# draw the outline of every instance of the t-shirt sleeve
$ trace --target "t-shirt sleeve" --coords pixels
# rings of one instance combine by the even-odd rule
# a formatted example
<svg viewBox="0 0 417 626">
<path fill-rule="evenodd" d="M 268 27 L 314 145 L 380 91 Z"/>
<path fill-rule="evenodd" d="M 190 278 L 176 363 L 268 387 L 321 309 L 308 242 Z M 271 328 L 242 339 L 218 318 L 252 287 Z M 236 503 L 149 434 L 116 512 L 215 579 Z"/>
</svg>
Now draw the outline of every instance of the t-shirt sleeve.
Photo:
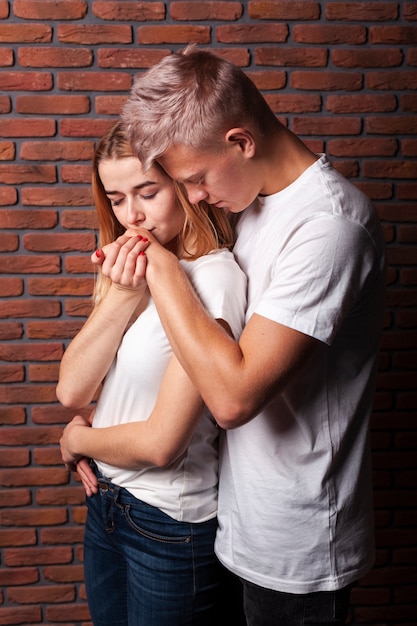
<svg viewBox="0 0 417 626">
<path fill-rule="evenodd" d="M 229 325 L 235 338 L 239 337 L 244 326 L 247 294 L 246 292 L 247 284 L 246 276 L 237 263 L 232 253 L 225 250 L 206 255 L 191 264 L 187 271 L 190 281 L 203 304 L 213 318 L 225 320 Z"/>
<path fill-rule="evenodd" d="M 328 216 L 306 221 L 289 238 L 284 248 L 277 257 L 272 270 L 271 281 L 255 308 L 254 312 L 330 344 L 338 329 L 357 299 L 366 281 L 372 280 L 372 269 L 375 265 L 375 248 L 366 230 L 359 225 L 341 217 Z"/>
</svg>

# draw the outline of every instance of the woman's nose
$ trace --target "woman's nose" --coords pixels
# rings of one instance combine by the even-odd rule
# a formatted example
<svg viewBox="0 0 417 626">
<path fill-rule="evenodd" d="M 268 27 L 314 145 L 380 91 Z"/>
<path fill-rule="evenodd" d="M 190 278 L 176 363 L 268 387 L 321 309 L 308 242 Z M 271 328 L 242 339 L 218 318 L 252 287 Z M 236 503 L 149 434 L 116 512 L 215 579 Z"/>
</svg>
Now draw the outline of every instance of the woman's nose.
<svg viewBox="0 0 417 626">
<path fill-rule="evenodd" d="M 145 215 L 139 202 L 136 198 L 128 199 L 127 208 L 127 219 L 128 223 L 132 224 L 136 224 L 145 220 Z"/>
</svg>

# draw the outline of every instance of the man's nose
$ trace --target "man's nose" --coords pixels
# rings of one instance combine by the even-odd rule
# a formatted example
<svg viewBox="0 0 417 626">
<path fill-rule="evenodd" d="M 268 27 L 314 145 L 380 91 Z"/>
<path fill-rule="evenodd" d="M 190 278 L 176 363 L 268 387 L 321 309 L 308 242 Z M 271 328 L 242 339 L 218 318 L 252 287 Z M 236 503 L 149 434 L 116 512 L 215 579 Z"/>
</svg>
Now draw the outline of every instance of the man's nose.
<svg viewBox="0 0 417 626">
<path fill-rule="evenodd" d="M 204 190 L 201 186 L 197 185 L 189 184 L 185 185 L 189 200 L 192 204 L 196 204 L 201 201 L 207 199 L 208 195 L 207 191 Z"/>
</svg>

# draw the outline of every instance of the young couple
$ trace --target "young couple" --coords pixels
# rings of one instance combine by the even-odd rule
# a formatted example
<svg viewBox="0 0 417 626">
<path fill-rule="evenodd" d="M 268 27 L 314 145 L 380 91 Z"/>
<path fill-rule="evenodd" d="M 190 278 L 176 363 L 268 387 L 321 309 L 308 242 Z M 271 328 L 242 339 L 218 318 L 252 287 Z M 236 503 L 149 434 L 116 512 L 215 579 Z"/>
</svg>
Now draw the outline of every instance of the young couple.
<svg viewBox="0 0 417 626">
<path fill-rule="evenodd" d="M 100 225 L 100 249 L 92 258 L 100 267 L 94 311 L 63 357 L 57 393 L 62 404 L 77 409 L 89 404 L 101 388 L 92 424 L 77 415 L 64 431 L 61 443 L 63 459 L 70 468 L 77 466 L 88 495 L 85 553 L 87 595 L 94 625 L 177 626 L 222 623 L 253 626 L 345 624 L 351 587 L 373 564 L 373 529 L 369 426 L 384 299 L 384 244 L 379 220 L 367 198 L 278 121 L 253 83 L 235 66 L 209 52 L 190 47 L 168 57 L 136 79 L 119 124 L 101 142 L 94 161 L 93 187 Z M 236 218 L 233 253 L 227 212 Z M 243 590 L 244 619 L 234 584 L 239 580 Z"/>
</svg>

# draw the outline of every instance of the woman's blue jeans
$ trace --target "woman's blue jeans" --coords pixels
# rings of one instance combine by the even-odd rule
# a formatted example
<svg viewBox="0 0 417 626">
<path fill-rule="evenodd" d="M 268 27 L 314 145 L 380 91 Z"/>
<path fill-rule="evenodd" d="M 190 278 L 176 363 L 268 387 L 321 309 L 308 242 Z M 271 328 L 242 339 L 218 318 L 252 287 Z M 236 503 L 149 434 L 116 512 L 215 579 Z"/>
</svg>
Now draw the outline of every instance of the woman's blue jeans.
<svg viewBox="0 0 417 626">
<path fill-rule="evenodd" d="M 94 626 L 205 626 L 222 623 L 221 605 L 227 592 L 222 585 L 225 573 L 215 556 L 213 546 L 217 523 L 216 519 L 197 524 L 178 522 L 156 508 L 137 499 L 124 489 L 99 476 L 99 493 L 87 499 L 88 512 L 85 531 L 84 552 L 85 581 L 90 612 Z"/>
<path fill-rule="evenodd" d="M 299 595 L 280 592 L 262 588 L 247 581 L 243 581 L 244 607 L 248 626 L 319 626 L 326 625 L 343 626 L 346 622 L 349 609 L 349 601 L 352 585 L 336 591 L 309 593 Z"/>
</svg>

